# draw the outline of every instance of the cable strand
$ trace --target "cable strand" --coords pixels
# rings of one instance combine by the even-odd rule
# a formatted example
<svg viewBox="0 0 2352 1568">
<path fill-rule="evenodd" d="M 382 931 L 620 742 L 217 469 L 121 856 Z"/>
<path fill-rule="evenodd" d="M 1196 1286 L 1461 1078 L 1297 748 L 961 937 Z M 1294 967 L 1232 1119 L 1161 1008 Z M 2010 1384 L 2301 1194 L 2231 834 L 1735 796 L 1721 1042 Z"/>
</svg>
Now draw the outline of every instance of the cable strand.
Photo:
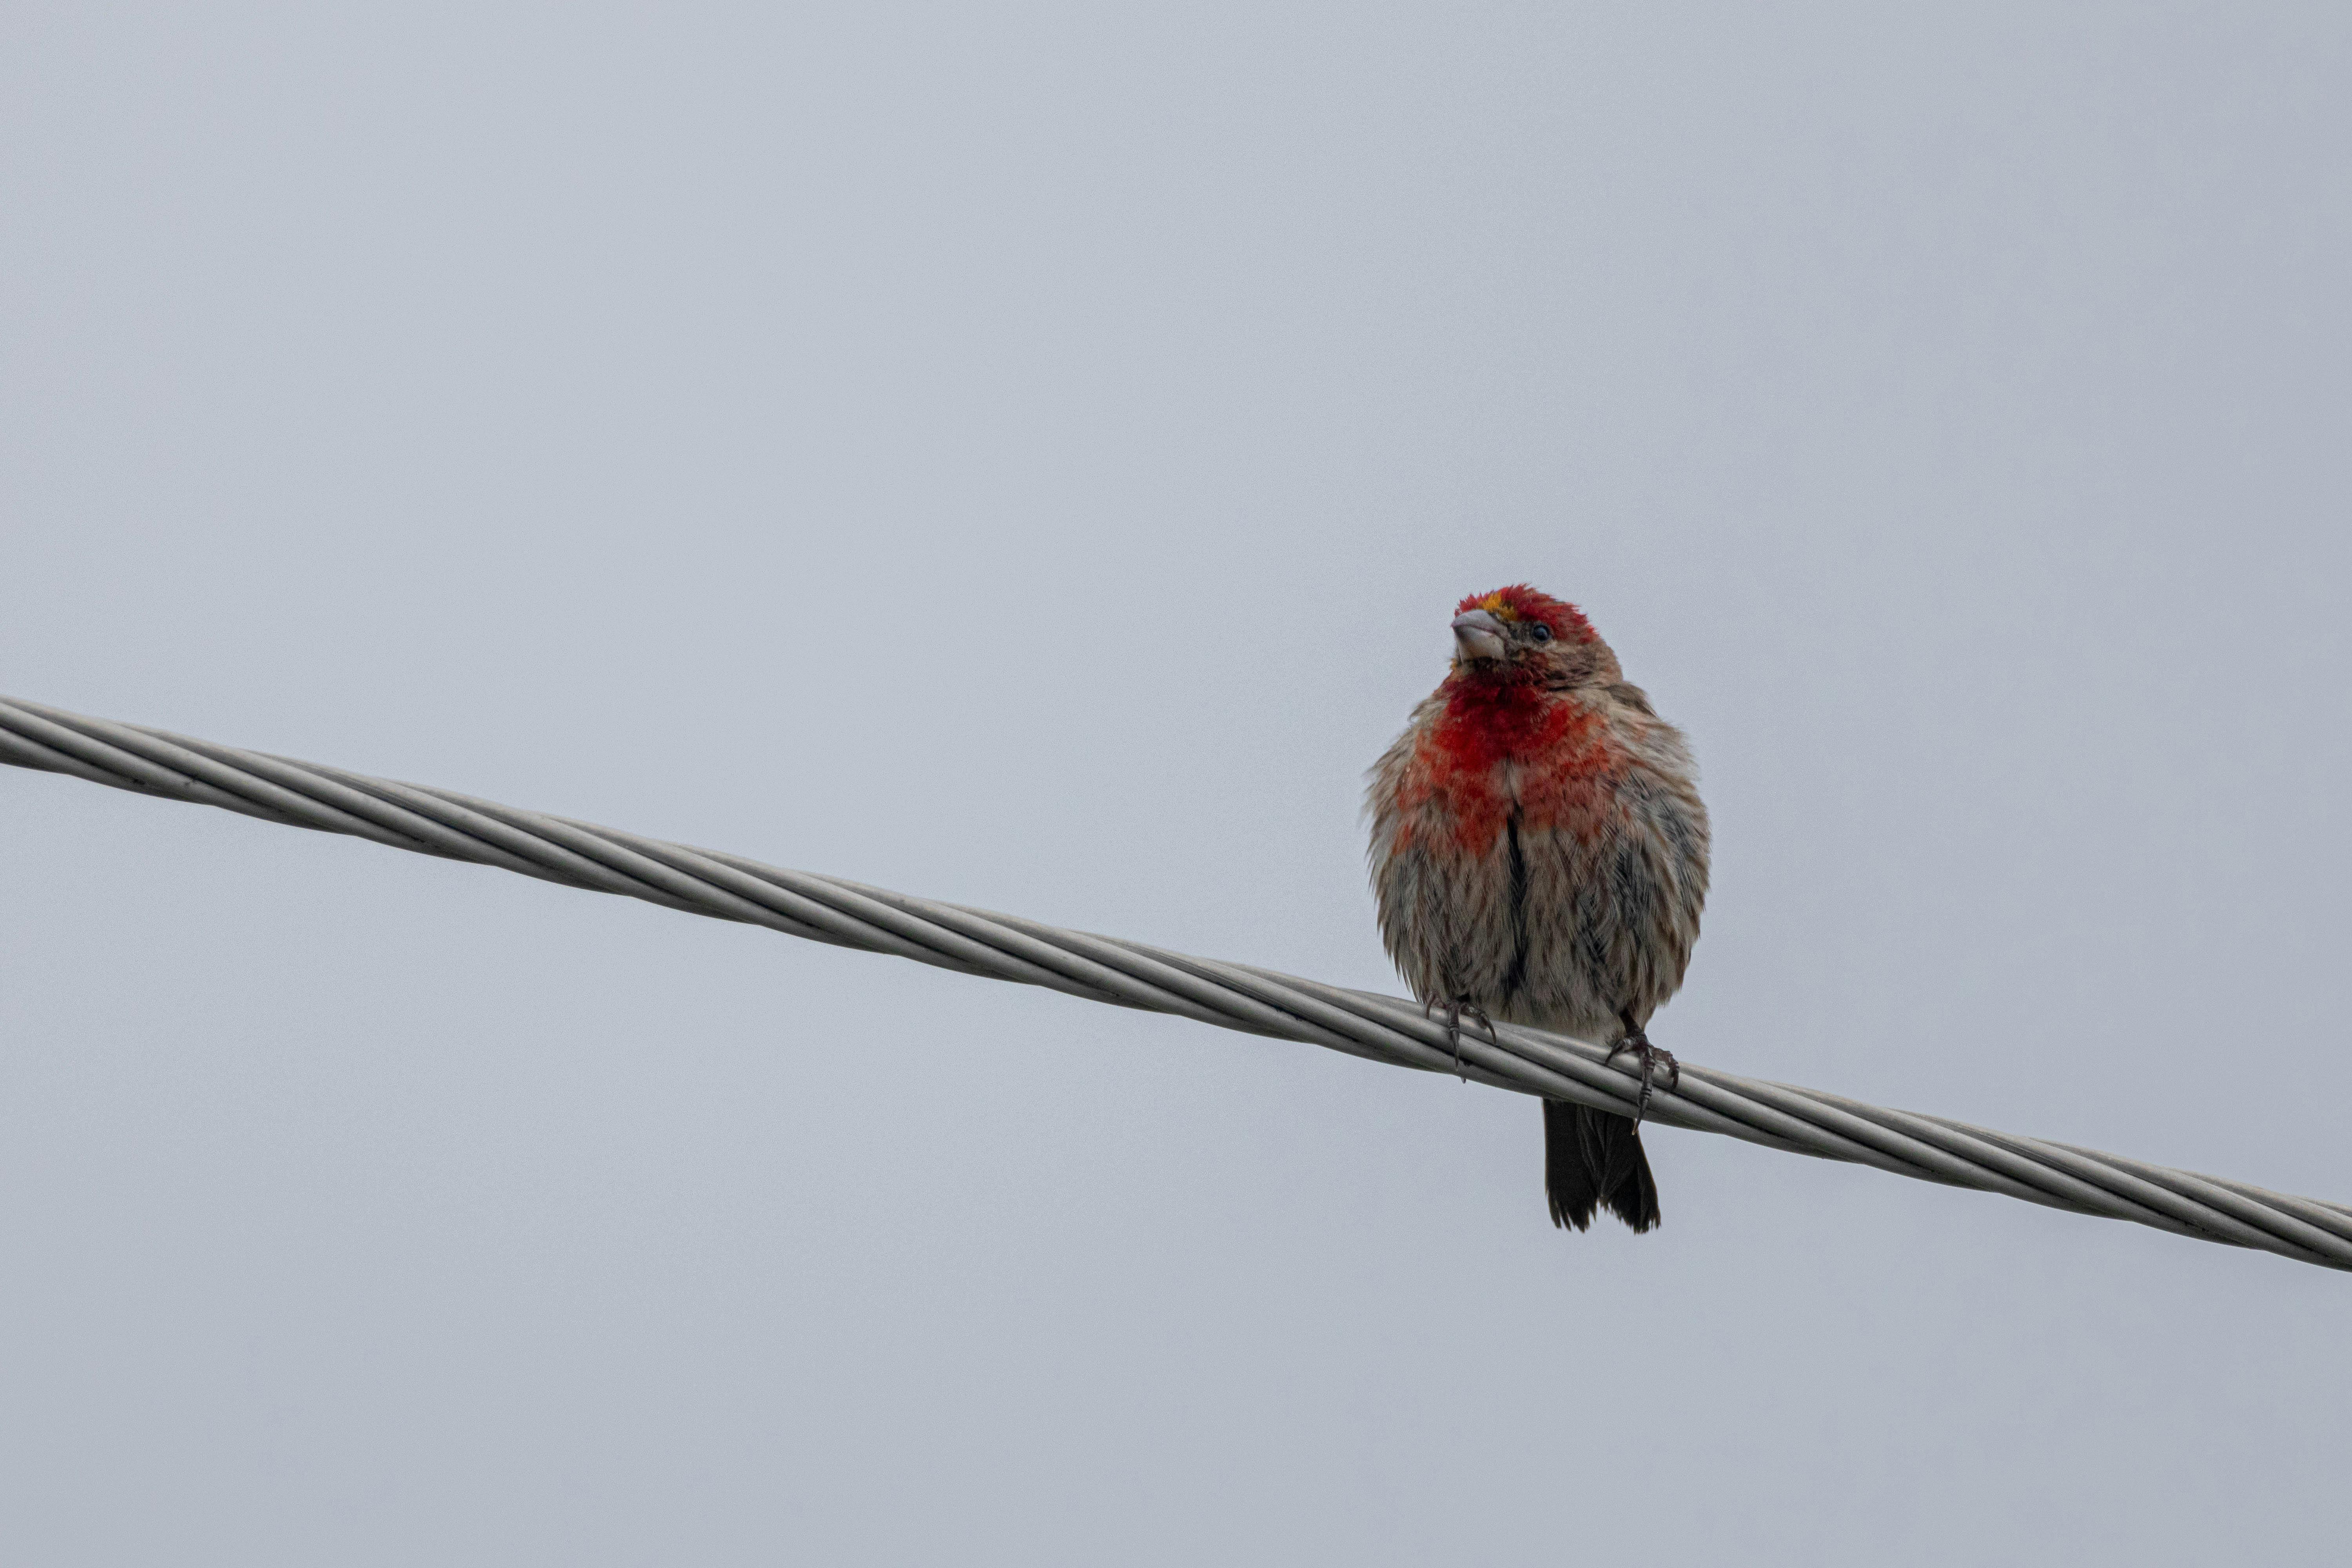
<svg viewBox="0 0 2352 1568">
<path fill-rule="evenodd" d="M 1457 1040 L 1412 1002 L 879 889 L 422 786 L 99 719 L 19 700 L 0 699 L 0 762 L 520 874 L 981 976 L 1015 981 L 1106 1004 L 1155 1011 L 1253 1035 L 1295 1040 L 1419 1071 L 1453 1072 L 1493 1087 L 1626 1113 L 1636 1103 L 1638 1071 L 1610 1058 L 1601 1045 L 1511 1025 L 1463 1029 Z M 2352 1205 L 2283 1194 L 2233 1181 L 1684 1064 L 1676 1085 L 1654 1089 L 1649 1121 L 2189 1236 L 2352 1271 Z"/>
</svg>

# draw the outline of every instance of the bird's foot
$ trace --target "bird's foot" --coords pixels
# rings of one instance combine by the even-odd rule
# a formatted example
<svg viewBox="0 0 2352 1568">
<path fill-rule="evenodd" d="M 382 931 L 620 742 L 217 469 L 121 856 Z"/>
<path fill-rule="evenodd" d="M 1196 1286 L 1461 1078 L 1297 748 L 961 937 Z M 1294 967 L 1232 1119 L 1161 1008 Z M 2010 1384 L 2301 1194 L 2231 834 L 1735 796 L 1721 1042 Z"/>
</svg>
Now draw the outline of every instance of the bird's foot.
<svg viewBox="0 0 2352 1568">
<path fill-rule="evenodd" d="M 1444 1005 L 1446 1036 L 1453 1049 L 1454 1063 L 1458 1077 L 1465 1079 L 1461 1055 L 1461 1021 L 1465 1016 L 1475 1020 L 1486 1031 L 1489 1044 L 1499 1045 L 1499 1040 L 1491 1019 L 1481 1006 L 1465 994 L 1449 999 Z M 1424 1003 L 1424 1019 L 1432 1018 L 1438 1004 L 1433 999 Z"/>
<path fill-rule="evenodd" d="M 1652 1044 L 1641 1027 L 1629 1025 L 1629 1032 L 1612 1045 L 1604 1059 L 1604 1065 L 1612 1062 L 1620 1052 L 1631 1051 L 1640 1064 L 1641 1082 L 1633 1120 L 1637 1129 L 1646 1112 L 1658 1070 L 1663 1066 L 1669 1089 L 1679 1089 L 1679 1065 L 1672 1053 Z"/>
</svg>

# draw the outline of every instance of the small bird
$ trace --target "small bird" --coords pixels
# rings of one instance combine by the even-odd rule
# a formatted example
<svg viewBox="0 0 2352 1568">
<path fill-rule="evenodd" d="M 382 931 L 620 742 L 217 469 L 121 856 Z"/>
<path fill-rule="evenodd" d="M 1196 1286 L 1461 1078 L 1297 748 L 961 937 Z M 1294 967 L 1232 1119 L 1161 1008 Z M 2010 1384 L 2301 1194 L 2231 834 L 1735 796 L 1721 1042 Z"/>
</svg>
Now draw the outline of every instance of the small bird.
<svg viewBox="0 0 2352 1568">
<path fill-rule="evenodd" d="M 1685 739 L 1623 676 L 1617 658 L 1576 606 L 1521 584 L 1463 600 L 1451 625 L 1455 646 L 1450 671 L 1369 774 L 1370 865 L 1385 947 L 1426 1012 L 1443 1008 L 1458 1056 L 1462 1018 L 1507 1020 L 1632 1051 L 1643 1080 L 1633 1118 L 1549 1099 L 1544 1103 L 1547 1196 L 1554 1225 L 1584 1230 L 1602 1205 L 1640 1234 L 1660 1223 L 1656 1187 L 1638 1132 L 1656 1073 L 1678 1080 L 1675 1058 L 1649 1043 L 1645 1024 L 1680 986 L 1696 939 L 1708 879 L 1709 826 Z"/>
</svg>

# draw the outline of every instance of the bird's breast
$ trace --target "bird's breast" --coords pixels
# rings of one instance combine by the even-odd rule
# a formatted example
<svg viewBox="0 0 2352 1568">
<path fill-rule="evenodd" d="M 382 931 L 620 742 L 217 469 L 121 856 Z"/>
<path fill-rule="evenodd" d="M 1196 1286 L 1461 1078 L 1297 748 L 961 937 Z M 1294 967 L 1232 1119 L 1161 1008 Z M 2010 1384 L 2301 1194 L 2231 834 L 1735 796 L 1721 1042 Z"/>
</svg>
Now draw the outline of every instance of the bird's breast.
<svg viewBox="0 0 2352 1568">
<path fill-rule="evenodd" d="M 1605 829 L 1624 762 L 1600 715 L 1573 702 L 1543 700 L 1545 694 L 1530 691 L 1519 696 L 1451 702 L 1423 737 L 1403 787 L 1402 821 L 1444 822 L 1459 851 L 1483 857 L 1515 821 L 1522 829 L 1560 832 L 1586 840 Z"/>
</svg>

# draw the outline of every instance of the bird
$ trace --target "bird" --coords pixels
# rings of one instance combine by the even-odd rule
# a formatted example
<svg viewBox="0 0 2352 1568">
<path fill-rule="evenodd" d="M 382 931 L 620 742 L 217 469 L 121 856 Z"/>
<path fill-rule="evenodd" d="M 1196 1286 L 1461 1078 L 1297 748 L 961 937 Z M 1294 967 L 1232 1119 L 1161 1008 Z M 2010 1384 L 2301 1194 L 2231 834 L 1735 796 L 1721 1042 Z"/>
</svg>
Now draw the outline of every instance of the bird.
<svg viewBox="0 0 2352 1568">
<path fill-rule="evenodd" d="M 1617 657 L 1576 605 L 1520 583 L 1460 601 L 1454 616 L 1451 668 L 1368 774 L 1369 865 L 1384 947 L 1429 1016 L 1443 1008 L 1459 1067 L 1463 1019 L 1512 1022 L 1609 1045 L 1611 1059 L 1631 1051 L 1642 1076 L 1633 1116 L 1545 1099 L 1546 1197 L 1554 1226 L 1583 1232 L 1603 1206 L 1639 1235 L 1660 1224 L 1657 1188 L 1639 1133 L 1655 1079 L 1677 1084 L 1680 1066 L 1645 1033 L 1652 1016 L 1681 985 L 1696 942 L 1708 880 L 1710 828 L 1687 742 L 1624 677 Z"/>
</svg>

